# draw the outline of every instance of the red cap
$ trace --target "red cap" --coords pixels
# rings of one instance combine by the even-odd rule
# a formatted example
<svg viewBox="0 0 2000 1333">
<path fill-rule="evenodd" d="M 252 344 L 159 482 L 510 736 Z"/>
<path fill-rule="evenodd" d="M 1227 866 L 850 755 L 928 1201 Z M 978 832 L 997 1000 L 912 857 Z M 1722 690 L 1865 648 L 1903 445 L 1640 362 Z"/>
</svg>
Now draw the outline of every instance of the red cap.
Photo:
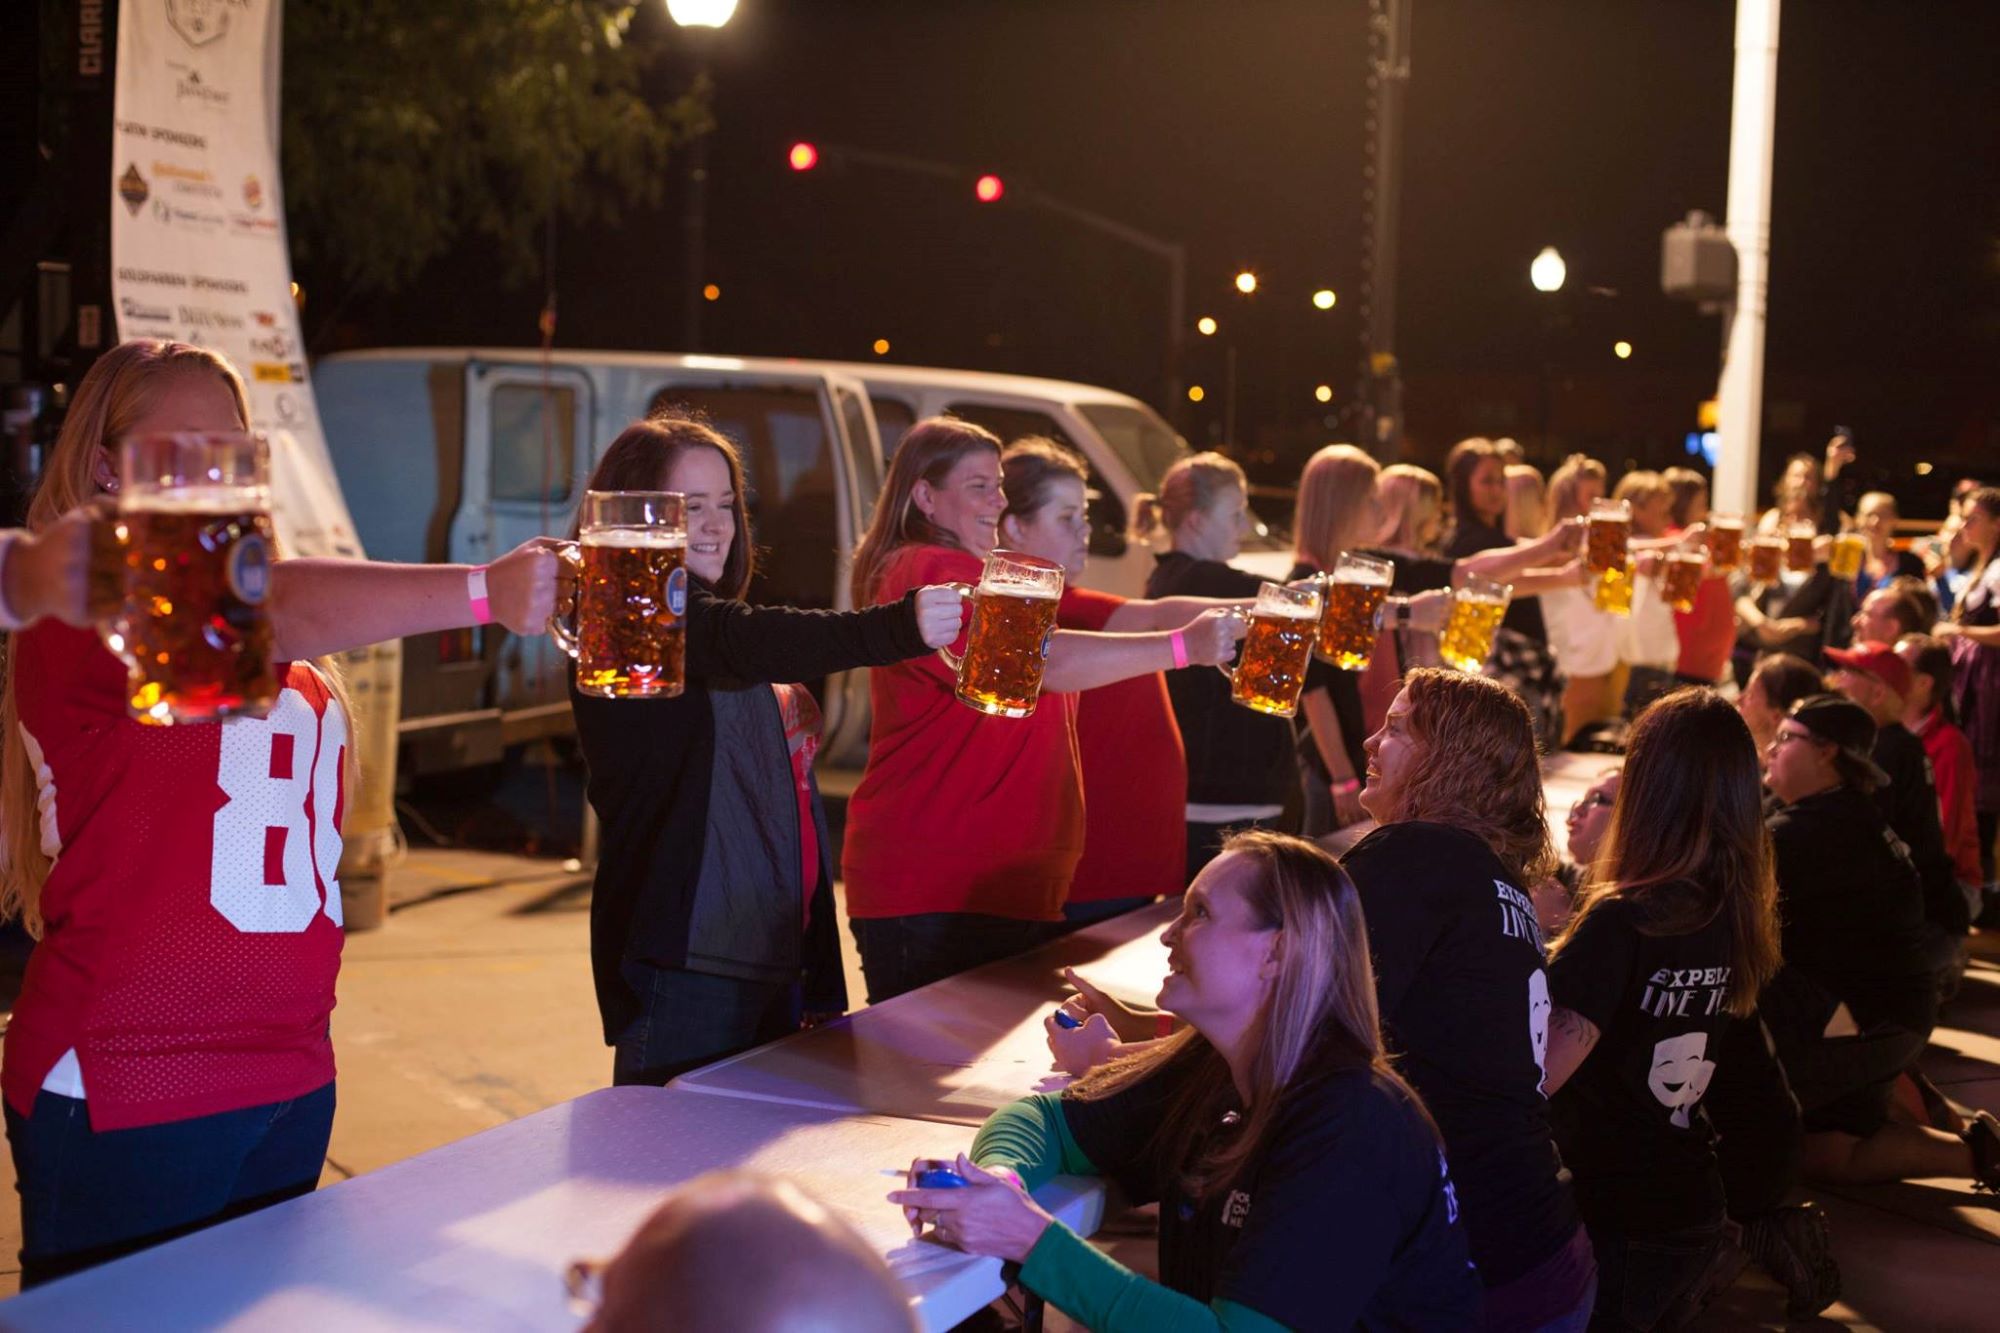
<svg viewBox="0 0 2000 1333">
<path fill-rule="evenodd" d="M 1907 696 L 1911 685 L 1910 667 L 1889 645 L 1876 641 L 1860 641 L 1850 649 L 1827 648 L 1824 655 L 1838 667 L 1875 676 L 1897 694 Z"/>
</svg>

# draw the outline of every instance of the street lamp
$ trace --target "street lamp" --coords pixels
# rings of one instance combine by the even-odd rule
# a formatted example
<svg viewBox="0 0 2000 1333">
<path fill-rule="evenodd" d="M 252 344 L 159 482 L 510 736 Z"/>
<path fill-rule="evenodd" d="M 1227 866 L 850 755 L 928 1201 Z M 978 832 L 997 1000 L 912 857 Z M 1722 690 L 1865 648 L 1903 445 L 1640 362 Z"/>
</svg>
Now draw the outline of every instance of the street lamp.
<svg viewBox="0 0 2000 1333">
<path fill-rule="evenodd" d="M 1204 336 L 1213 336 L 1218 330 L 1218 323 L 1213 317 L 1205 316 L 1199 319 L 1196 326 L 1199 333 Z"/>
<path fill-rule="evenodd" d="M 1245 270 L 1236 275 L 1234 282 L 1236 289 L 1244 295 L 1250 295 L 1256 292 L 1259 280 L 1253 271 Z"/>
<path fill-rule="evenodd" d="M 704 294 L 705 240 L 708 170 L 708 134 L 697 134 L 689 143 L 687 187 L 683 216 L 686 253 L 683 350 L 691 353 L 701 350 L 701 311 Z M 726 24 L 737 10 L 737 0 L 666 0 L 667 12 L 676 25 L 684 29 L 717 30 Z M 707 74 L 705 53 L 698 70 L 698 81 Z M 807 170 L 811 166 L 799 167 L 796 147 L 792 161 L 796 169 Z M 694 42 L 699 49 L 707 44 Z"/>
<path fill-rule="evenodd" d="M 1337 299 L 1336 293 L 1331 289 L 1321 289 L 1313 293 L 1312 300 L 1314 307 L 1320 310 L 1331 310 L 1335 306 Z"/>
<path fill-rule="evenodd" d="M 1560 291 L 1566 280 L 1566 263 L 1553 246 L 1545 246 L 1532 261 L 1530 267 L 1530 280 L 1537 291 L 1550 294 Z"/>
</svg>

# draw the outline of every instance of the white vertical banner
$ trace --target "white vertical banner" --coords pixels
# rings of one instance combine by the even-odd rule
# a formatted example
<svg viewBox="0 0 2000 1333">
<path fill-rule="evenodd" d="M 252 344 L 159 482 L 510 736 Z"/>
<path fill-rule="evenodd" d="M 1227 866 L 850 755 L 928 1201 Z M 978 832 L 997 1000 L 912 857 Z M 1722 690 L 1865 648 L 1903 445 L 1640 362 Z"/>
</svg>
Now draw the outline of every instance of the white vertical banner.
<svg viewBox="0 0 2000 1333">
<path fill-rule="evenodd" d="M 294 555 L 361 555 L 361 548 L 342 497 L 314 405 L 291 278 L 277 156 L 280 76 L 281 0 L 125 0 L 119 11 L 113 148 L 112 299 L 120 339 L 145 336 L 173 338 L 212 348 L 230 358 L 248 384 L 253 428 L 267 432 L 272 442 L 274 518 L 283 548 Z"/>
<path fill-rule="evenodd" d="M 283 0 L 121 0 L 118 20 L 112 173 L 111 290 L 118 337 L 171 337 L 225 354 L 247 381 L 252 427 L 271 440 L 273 518 L 283 550 L 290 555 L 363 555 L 316 412 L 292 284 L 278 160 Z M 349 799 L 345 827 L 348 855 L 341 874 L 349 929 L 379 923 L 383 905 L 380 874 L 397 844 L 393 803 L 400 682 L 400 644 L 392 642 L 344 655 L 357 751 L 363 763 L 361 790 Z"/>
</svg>

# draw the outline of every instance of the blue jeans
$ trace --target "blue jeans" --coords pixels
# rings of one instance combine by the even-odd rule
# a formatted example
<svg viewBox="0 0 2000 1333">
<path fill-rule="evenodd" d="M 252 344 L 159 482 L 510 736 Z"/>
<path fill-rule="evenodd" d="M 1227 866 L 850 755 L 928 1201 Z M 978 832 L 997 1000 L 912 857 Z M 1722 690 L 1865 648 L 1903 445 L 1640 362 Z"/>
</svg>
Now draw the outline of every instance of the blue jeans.
<svg viewBox="0 0 2000 1333">
<path fill-rule="evenodd" d="M 1702 1224 L 1657 1234 L 1636 1237 L 1593 1227 L 1589 1230 L 1598 1268 L 1598 1290 L 1591 1330 L 1642 1333 L 1662 1324 L 1670 1316 L 1684 1316 L 1683 1306 L 1723 1242 L 1725 1218 L 1719 1216 Z"/>
<path fill-rule="evenodd" d="M 678 969 L 663 969 L 628 960 L 621 973 L 641 1003 L 640 1011 L 615 1042 L 613 1085 L 662 1085 L 685 1072 L 799 1030 L 798 986 L 792 984 L 750 981 Z"/>
<path fill-rule="evenodd" d="M 90 1128 L 86 1101 L 41 1091 L 26 1118 L 7 1106 L 5 1117 L 23 1211 L 22 1285 L 24 1289 L 279 1202 L 313 1192 L 322 1170 L 335 1110 L 335 1088 L 332 1083 L 294 1099 L 163 1124 L 98 1132 Z"/>
<path fill-rule="evenodd" d="M 871 1005 L 930 983 L 1038 947 L 1060 930 L 1058 924 L 965 913 L 931 913 L 894 917 L 850 920 Z"/>
</svg>

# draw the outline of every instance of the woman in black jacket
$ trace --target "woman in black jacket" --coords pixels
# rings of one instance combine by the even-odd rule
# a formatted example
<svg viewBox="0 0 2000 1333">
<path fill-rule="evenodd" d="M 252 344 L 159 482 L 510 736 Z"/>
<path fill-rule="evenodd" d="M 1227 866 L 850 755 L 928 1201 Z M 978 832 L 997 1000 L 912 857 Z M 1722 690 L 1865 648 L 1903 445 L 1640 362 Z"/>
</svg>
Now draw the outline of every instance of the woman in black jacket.
<svg viewBox="0 0 2000 1333">
<path fill-rule="evenodd" d="M 670 490 L 685 494 L 689 529 L 684 692 L 673 698 L 607 699 L 570 692 L 589 777 L 587 795 L 604 828 L 592 902 L 592 964 L 606 1042 L 615 1047 L 614 1083 L 660 1084 L 691 1069 L 846 1009 L 832 890 L 831 846 L 810 765 L 820 726 L 815 699 L 797 681 L 921 655 L 955 638 L 962 620 L 959 595 L 947 588 L 919 588 L 897 603 L 850 614 L 745 605 L 755 555 L 743 509 L 743 468 L 734 445 L 706 425 L 683 416 L 661 416 L 631 425 L 605 450 L 587 486 L 592 490 Z"/>
</svg>

